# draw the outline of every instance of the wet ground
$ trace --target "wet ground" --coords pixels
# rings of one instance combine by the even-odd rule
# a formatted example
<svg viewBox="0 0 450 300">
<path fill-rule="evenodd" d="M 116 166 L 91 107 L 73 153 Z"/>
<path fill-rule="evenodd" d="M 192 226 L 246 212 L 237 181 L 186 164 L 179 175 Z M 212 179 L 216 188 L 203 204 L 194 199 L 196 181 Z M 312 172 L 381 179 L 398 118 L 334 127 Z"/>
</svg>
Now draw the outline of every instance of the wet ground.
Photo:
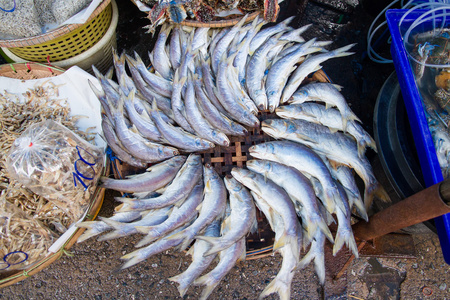
<svg viewBox="0 0 450 300">
<path fill-rule="evenodd" d="M 118 271 L 121 256 L 132 251 L 139 237 L 133 236 L 109 242 L 86 241 L 71 248 L 71 256 L 64 256 L 43 271 L 17 284 L 0 290 L 0 299 L 178 299 L 179 295 L 175 284 L 167 279 L 186 269 L 190 261 L 184 254 L 171 251 L 155 256 L 124 271 Z M 373 256 L 362 256 L 346 264 L 351 255 L 343 249 L 336 258 L 331 255 L 330 245 L 326 246 L 327 278 L 325 286 L 320 286 L 312 264 L 296 274 L 292 287 L 292 299 L 441 299 L 450 298 L 450 267 L 444 261 L 437 236 L 424 225 L 420 224 L 403 230 L 407 235 L 409 243 L 405 253 L 400 254 L 391 248 L 391 252 L 377 253 Z M 316 37 L 320 40 L 333 40 L 332 49 L 352 43 L 357 43 L 353 48 L 354 55 L 329 61 L 323 64 L 323 69 L 333 82 L 344 87 L 342 92 L 369 133 L 373 133 L 373 116 L 376 99 L 384 82 L 394 70 L 393 65 L 380 65 L 369 60 L 366 53 L 366 35 L 371 22 L 379 8 L 371 1 L 360 3 L 355 0 L 309 1 L 303 15 L 293 21 L 296 26 L 312 23 L 312 27 L 305 35 L 307 39 Z M 212 294 L 210 299 L 256 299 L 265 286 L 273 279 L 281 265 L 281 257 L 276 255 L 247 261 L 234 267 Z M 136 52 L 143 58 L 152 46 L 152 37 L 141 28 L 149 23 L 142 13 L 129 1 L 118 1 L 120 17 L 117 33 L 119 51 Z M 378 156 L 373 152 L 367 152 L 368 156 L 380 181 L 395 201 L 399 201 L 384 173 Z M 113 198 L 115 193 L 107 192 L 100 216 L 110 216 L 116 203 Z M 196 287 L 188 290 L 185 299 L 197 299 L 202 289 Z M 298 12 L 294 0 L 289 6 L 286 15 Z M 388 52 L 388 46 L 380 44 L 379 52 Z M 360 253 L 370 253 L 370 248 Z M 267 299 L 278 299 L 273 295 Z M 380 207 L 377 202 L 374 211 Z"/>
</svg>

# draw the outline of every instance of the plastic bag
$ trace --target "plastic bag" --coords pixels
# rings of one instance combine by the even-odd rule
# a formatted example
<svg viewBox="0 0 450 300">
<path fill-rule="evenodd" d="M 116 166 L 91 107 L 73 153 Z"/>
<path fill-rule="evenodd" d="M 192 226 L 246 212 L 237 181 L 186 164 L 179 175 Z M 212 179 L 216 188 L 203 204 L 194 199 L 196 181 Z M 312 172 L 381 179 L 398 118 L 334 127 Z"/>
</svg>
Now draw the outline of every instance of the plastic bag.
<svg viewBox="0 0 450 300">
<path fill-rule="evenodd" d="M 24 213 L 9 202 L 5 201 L 4 196 L 5 190 L 0 196 L 0 272 L 23 269 L 32 265 L 43 258 L 48 254 L 48 250 L 56 238 L 53 232 L 42 224 L 37 220 L 32 218 Z"/>
<path fill-rule="evenodd" d="M 21 136 L 14 141 L 7 158 L 6 164 L 9 175 L 37 194 L 47 199 L 65 212 L 73 222 L 81 218 L 89 206 L 104 164 L 104 150 L 87 142 L 67 128 L 60 124 L 51 120 L 47 120 L 33 125 L 24 131 Z"/>
</svg>

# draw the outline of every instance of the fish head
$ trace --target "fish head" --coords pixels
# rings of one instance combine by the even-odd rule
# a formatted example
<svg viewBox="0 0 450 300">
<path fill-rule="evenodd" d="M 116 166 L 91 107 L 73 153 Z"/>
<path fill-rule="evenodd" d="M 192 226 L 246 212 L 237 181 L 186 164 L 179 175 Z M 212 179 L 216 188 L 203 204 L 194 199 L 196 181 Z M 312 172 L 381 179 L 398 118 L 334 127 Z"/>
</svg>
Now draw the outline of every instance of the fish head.
<svg viewBox="0 0 450 300">
<path fill-rule="evenodd" d="M 246 165 L 249 170 L 259 173 L 264 173 L 271 172 L 272 170 L 272 165 L 267 161 L 254 159 L 252 160 L 247 161 Z"/>
<path fill-rule="evenodd" d="M 201 156 L 197 154 L 190 154 L 187 159 L 186 162 L 187 165 L 191 165 L 195 166 L 196 165 L 200 165 L 202 162 Z"/>
<path fill-rule="evenodd" d="M 271 157 L 274 157 L 275 153 L 275 147 L 272 143 L 268 142 L 256 145 L 250 147 L 249 150 L 250 155 L 256 158 L 265 159 L 267 159 Z"/>
<path fill-rule="evenodd" d="M 216 171 L 215 170 L 213 166 L 209 164 L 205 164 L 203 167 L 204 171 L 204 175 L 205 181 L 208 180 L 218 180 L 220 177 Z"/>
<path fill-rule="evenodd" d="M 178 149 L 172 147 L 164 146 L 163 147 L 159 147 L 159 151 L 158 149 L 159 154 L 163 156 L 164 157 L 170 157 L 179 155 L 179 153 Z"/>
<path fill-rule="evenodd" d="M 227 189 L 230 193 L 236 193 L 240 191 L 243 187 L 243 185 L 234 177 L 235 176 L 231 177 L 228 176 L 224 178 L 224 182 Z"/>
<path fill-rule="evenodd" d="M 215 144 L 209 141 L 199 138 L 198 137 L 195 141 L 196 146 L 206 149 L 213 148 L 215 147 Z"/>
</svg>

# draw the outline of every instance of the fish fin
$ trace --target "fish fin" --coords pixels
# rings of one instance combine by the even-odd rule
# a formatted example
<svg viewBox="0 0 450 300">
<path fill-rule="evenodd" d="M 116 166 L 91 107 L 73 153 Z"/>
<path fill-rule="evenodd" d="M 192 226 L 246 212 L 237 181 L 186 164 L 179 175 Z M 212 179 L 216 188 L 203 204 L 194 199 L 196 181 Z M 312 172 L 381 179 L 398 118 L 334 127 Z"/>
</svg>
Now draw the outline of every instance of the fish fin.
<svg viewBox="0 0 450 300">
<path fill-rule="evenodd" d="M 106 77 L 104 78 L 111 79 L 112 79 L 114 72 L 114 68 L 112 67 L 110 67 L 104 76 Z"/>
<path fill-rule="evenodd" d="M 180 277 L 181 277 L 183 273 L 182 274 L 176 275 L 167 279 L 171 281 L 179 284 L 177 288 L 179 293 L 181 297 L 184 297 L 190 285 L 190 284 L 186 286 L 180 281 Z"/>
<path fill-rule="evenodd" d="M 337 235 L 336 233 L 335 243 L 333 247 L 333 256 L 336 256 L 337 252 L 342 248 L 344 244 L 346 244 L 348 248 L 352 251 L 356 258 L 360 257 L 359 256 L 358 251 L 354 237 L 352 232 L 350 231 L 343 231 L 338 228 Z"/>
<path fill-rule="evenodd" d="M 120 259 L 124 260 L 128 260 L 120 267 L 120 270 L 123 270 L 130 267 L 135 265 L 144 260 L 144 259 L 139 256 L 139 252 L 141 249 L 135 251 L 125 255 L 120 258 Z"/>
<path fill-rule="evenodd" d="M 364 219 L 367 223 L 369 220 L 369 219 L 366 208 L 361 198 L 357 197 L 352 197 L 354 198 L 354 202 L 353 203 L 356 208 L 357 211 L 360 217 Z"/>
<path fill-rule="evenodd" d="M 391 201 L 390 197 L 384 188 L 379 182 L 374 182 L 376 183 L 369 185 L 371 186 L 366 186 L 364 194 L 364 201 L 366 208 L 366 210 L 369 210 L 374 198 L 375 197 L 386 203 Z"/>
<path fill-rule="evenodd" d="M 86 229 L 81 236 L 77 239 L 77 243 L 81 243 L 81 242 L 85 241 L 90 238 L 98 235 L 105 231 L 102 231 L 94 230 L 94 226 L 100 222 L 98 221 L 86 221 L 76 224 L 76 227 L 80 228 L 84 228 Z"/>
<path fill-rule="evenodd" d="M 268 296 L 273 293 L 277 293 L 279 295 L 279 299 L 282 300 L 286 300 L 290 299 L 291 292 L 291 288 L 290 284 L 278 279 L 278 277 L 275 277 L 265 288 L 261 293 L 258 298 L 260 300 Z"/>
<path fill-rule="evenodd" d="M 325 256 L 323 252 L 321 253 L 316 253 L 314 260 L 314 265 L 315 271 L 319 279 L 319 281 L 323 286 L 325 282 Z"/>
<path fill-rule="evenodd" d="M 343 90 L 343 86 L 336 84 L 331 84 L 331 86 L 332 86 L 338 90 L 339 92 Z"/>
<path fill-rule="evenodd" d="M 201 276 L 203 277 L 198 278 L 194 281 L 194 285 L 205 285 L 205 287 L 202 292 L 199 299 L 201 300 L 205 300 L 208 298 L 220 281 L 215 281 L 208 272 L 208 274 Z"/>
<path fill-rule="evenodd" d="M 300 139 L 304 141 L 309 142 L 315 144 L 317 144 L 317 141 L 313 139 L 308 136 L 301 133 L 295 133 L 295 136 Z"/>
<path fill-rule="evenodd" d="M 151 231 L 153 226 L 135 226 L 136 230 L 140 231 L 138 232 L 143 234 L 147 234 Z"/>
<path fill-rule="evenodd" d="M 274 252 L 285 246 L 289 246 L 294 254 L 296 254 L 297 259 L 299 258 L 300 252 L 299 246 L 298 244 L 297 237 L 288 236 L 286 232 L 287 231 L 284 231 L 278 240 L 274 243 L 273 248 Z"/>
<path fill-rule="evenodd" d="M 220 242 L 219 244 L 220 239 L 219 237 L 201 236 L 197 236 L 194 238 L 208 242 L 210 245 L 211 243 L 211 248 L 210 248 L 205 252 L 203 256 L 205 257 L 210 255 L 215 254 L 229 247 L 223 247 L 223 246 Z"/>
</svg>

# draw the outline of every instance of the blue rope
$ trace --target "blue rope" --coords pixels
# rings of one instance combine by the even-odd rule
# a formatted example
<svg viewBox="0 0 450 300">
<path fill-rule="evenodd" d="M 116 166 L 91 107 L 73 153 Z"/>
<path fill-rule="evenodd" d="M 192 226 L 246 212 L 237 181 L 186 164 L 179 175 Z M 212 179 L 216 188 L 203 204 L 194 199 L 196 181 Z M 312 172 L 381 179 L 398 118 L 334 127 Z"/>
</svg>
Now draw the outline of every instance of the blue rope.
<svg viewBox="0 0 450 300">
<path fill-rule="evenodd" d="M 106 153 L 111 161 L 112 163 L 114 160 L 118 160 L 120 159 L 116 157 L 113 152 L 111 148 L 108 146 L 106 150 Z"/>
<path fill-rule="evenodd" d="M 16 8 L 16 2 L 17 1 L 13 0 L 13 8 L 9 10 L 4 9 L 0 7 L 0 11 L 1 10 L 5 12 L 14 12 Z"/>
</svg>

